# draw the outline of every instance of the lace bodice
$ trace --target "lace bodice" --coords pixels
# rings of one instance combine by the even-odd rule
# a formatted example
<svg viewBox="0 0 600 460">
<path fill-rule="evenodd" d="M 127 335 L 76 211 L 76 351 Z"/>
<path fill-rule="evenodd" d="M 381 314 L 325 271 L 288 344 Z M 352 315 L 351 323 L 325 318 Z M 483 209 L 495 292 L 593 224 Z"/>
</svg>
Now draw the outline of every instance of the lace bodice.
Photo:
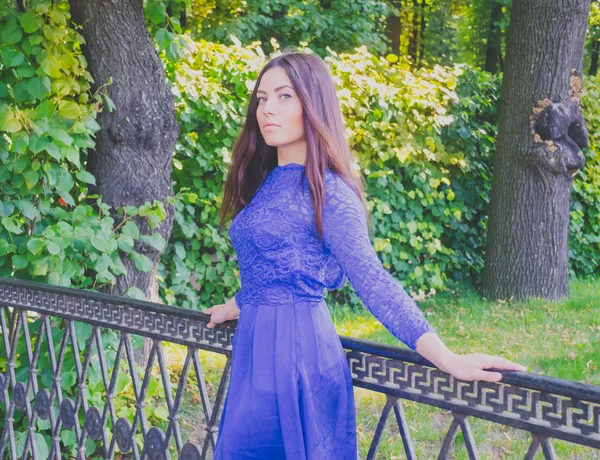
<svg viewBox="0 0 600 460">
<path fill-rule="evenodd" d="M 229 233 L 238 257 L 242 288 L 234 297 L 240 310 L 247 304 L 281 306 L 300 301 L 321 301 L 325 289 L 340 289 L 349 280 L 358 295 L 375 317 L 397 338 L 413 349 L 418 338 L 424 333 L 433 330 L 413 300 L 383 266 L 369 239 L 366 215 L 359 197 L 338 175 L 326 168 L 325 175 L 325 204 L 323 212 L 323 243 L 319 241 L 313 215 L 313 206 L 304 172 L 304 165 L 290 163 L 273 169 L 250 202 L 233 220 Z"/>
</svg>

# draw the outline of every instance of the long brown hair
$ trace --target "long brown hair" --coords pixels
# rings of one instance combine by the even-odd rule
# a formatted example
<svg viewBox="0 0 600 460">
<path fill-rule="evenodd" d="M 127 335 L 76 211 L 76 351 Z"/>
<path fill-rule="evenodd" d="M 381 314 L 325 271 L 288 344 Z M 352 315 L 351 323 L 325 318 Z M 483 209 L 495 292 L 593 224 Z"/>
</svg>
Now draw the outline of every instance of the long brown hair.
<svg viewBox="0 0 600 460">
<path fill-rule="evenodd" d="M 325 197 L 324 171 L 326 166 L 354 189 L 363 204 L 366 214 L 370 218 L 364 199 L 364 190 L 362 179 L 352 172 L 353 157 L 345 136 L 343 122 L 335 86 L 325 62 L 316 55 L 286 50 L 280 55 L 270 60 L 260 72 L 249 102 L 244 126 L 234 146 L 224 189 L 219 228 L 221 231 L 230 212 L 235 217 L 250 201 L 272 169 L 277 166 L 277 147 L 267 146 L 259 128 L 256 113 L 258 103 L 256 94 L 264 72 L 274 68 L 284 68 L 300 100 L 303 110 L 304 133 L 307 143 L 307 151 L 304 173 L 308 180 L 318 235 L 322 239 L 322 213 Z"/>
</svg>

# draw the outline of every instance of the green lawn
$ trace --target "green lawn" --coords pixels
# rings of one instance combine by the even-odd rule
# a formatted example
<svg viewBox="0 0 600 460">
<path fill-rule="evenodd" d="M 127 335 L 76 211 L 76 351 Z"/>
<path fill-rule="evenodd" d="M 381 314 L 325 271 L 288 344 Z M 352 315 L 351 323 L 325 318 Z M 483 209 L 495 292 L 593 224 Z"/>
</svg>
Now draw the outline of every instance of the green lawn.
<svg viewBox="0 0 600 460">
<path fill-rule="evenodd" d="M 576 281 L 571 284 L 571 300 L 558 303 L 535 300 L 527 302 L 495 302 L 481 299 L 473 290 L 439 294 L 430 299 L 418 303 L 449 348 L 458 353 L 481 352 L 500 355 L 526 366 L 531 372 L 600 386 L 600 280 L 590 281 Z M 449 412 L 406 401 L 404 406 L 418 458 L 436 458 L 443 439 L 452 419 Z M 470 422 L 482 459 L 522 459 L 530 442 L 528 433 L 481 420 L 471 418 Z M 348 309 L 334 307 L 332 314 L 339 334 L 378 341 L 382 343 L 403 346 L 367 311 L 357 314 Z M 361 389 L 355 389 L 358 428 L 361 456 L 365 457 L 382 408 L 385 403 L 385 396 Z M 382 438 L 377 459 L 405 459 L 397 425 L 391 416 L 386 427 L 387 432 Z M 553 440 L 558 458 L 583 459 L 600 459 L 600 451 Z M 460 431 L 452 458 L 468 459 Z M 537 458 L 543 458 L 540 448 Z"/>
<path fill-rule="evenodd" d="M 600 300 L 600 280 L 594 281 L 574 281 L 571 285 L 571 299 L 560 303 L 540 301 L 518 302 L 495 302 L 481 299 L 475 292 L 469 290 L 439 294 L 419 303 L 438 333 L 451 349 L 461 354 L 476 351 L 501 355 L 526 366 L 531 372 L 600 386 Z M 428 459 L 436 457 L 452 418 L 449 412 L 405 400 L 404 408 L 418 458 Z M 528 433 L 477 419 L 470 419 L 471 427 L 482 459 L 522 459 L 531 439 Z M 339 334 L 372 340 L 393 345 L 401 345 L 367 310 L 356 312 L 346 308 L 331 307 L 331 312 Z M 360 456 L 365 458 L 385 400 L 383 395 L 355 388 Z M 200 412 L 198 392 L 188 381 L 189 388 L 181 415 L 183 438 L 198 441 L 204 438 L 204 422 Z M 378 452 L 377 459 L 405 459 L 398 429 L 392 414 L 388 421 Z M 579 459 L 600 459 L 600 451 L 553 440 L 558 458 Z M 221 370 L 225 360 L 223 356 L 200 352 L 210 392 L 216 391 Z M 182 362 L 183 350 L 177 352 L 178 346 L 164 344 L 168 347 L 172 369 L 177 375 L 178 362 Z M 456 459 L 468 459 L 460 431 L 451 458 Z M 543 458 L 541 449 L 536 458 Z"/>
</svg>

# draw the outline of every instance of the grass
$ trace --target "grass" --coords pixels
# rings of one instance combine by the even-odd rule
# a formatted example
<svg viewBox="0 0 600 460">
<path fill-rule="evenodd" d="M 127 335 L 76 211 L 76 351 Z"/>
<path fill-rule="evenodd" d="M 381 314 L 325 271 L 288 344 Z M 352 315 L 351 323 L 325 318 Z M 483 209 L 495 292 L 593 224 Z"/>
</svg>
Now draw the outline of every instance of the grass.
<svg viewBox="0 0 600 460">
<path fill-rule="evenodd" d="M 441 293 L 418 304 L 446 344 L 457 353 L 481 352 L 503 356 L 528 367 L 529 372 L 600 386 L 600 301 L 600 279 L 588 281 L 579 280 L 571 283 L 571 299 L 557 303 L 538 300 L 523 302 L 499 302 L 482 299 L 472 290 Z M 402 401 L 418 458 L 436 458 L 452 417 L 449 412 L 408 401 Z M 529 433 L 478 419 L 469 418 L 481 459 L 522 459 L 531 441 Z M 372 340 L 393 345 L 402 345 L 366 310 L 358 312 L 345 308 L 331 307 L 332 318 L 339 334 Z M 365 458 L 382 410 L 385 404 L 385 396 L 355 387 L 359 449 L 361 457 Z M 195 378 L 189 378 L 185 401 L 180 414 L 183 439 L 198 442 L 205 436 L 205 425 Z M 377 459 L 401 459 L 405 457 L 398 428 L 392 412 L 389 418 L 378 449 Z M 225 358 L 212 353 L 200 352 L 209 391 L 213 396 L 216 391 Z M 553 439 L 557 457 L 563 459 L 600 459 L 600 451 Z M 186 353 L 180 346 L 165 343 L 167 357 L 172 373 L 177 375 Z M 460 430 L 450 459 L 468 459 Z M 541 448 L 536 458 L 543 458 Z"/>
<path fill-rule="evenodd" d="M 482 352 L 505 357 L 528 367 L 529 372 L 600 386 L 600 301 L 600 280 L 586 281 L 581 280 L 571 283 L 571 299 L 557 303 L 538 300 L 523 302 L 498 302 L 482 299 L 472 290 L 443 293 L 418 304 L 449 348 L 458 353 Z M 404 408 L 418 458 L 436 458 L 452 418 L 448 412 L 404 400 Z M 529 433 L 482 420 L 469 418 L 481 458 L 522 459 L 531 441 Z M 392 345 L 402 345 L 368 312 L 357 314 L 348 309 L 332 309 L 332 315 L 338 334 L 373 340 Z M 385 404 L 385 396 L 357 388 L 355 392 L 360 451 L 362 458 L 366 456 L 379 415 Z M 381 441 L 378 459 L 405 459 L 397 425 L 391 416 Z M 558 458 L 585 459 L 600 459 L 600 451 L 553 439 Z M 451 458 L 468 459 L 461 435 L 459 435 Z M 536 458 L 543 458 L 541 451 Z"/>
</svg>

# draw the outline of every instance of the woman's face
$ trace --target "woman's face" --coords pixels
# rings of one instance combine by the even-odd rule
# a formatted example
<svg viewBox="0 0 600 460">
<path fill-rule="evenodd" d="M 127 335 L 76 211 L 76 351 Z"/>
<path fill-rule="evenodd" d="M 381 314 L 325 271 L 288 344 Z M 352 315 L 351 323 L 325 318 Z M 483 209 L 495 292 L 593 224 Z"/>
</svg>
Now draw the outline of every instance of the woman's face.
<svg viewBox="0 0 600 460">
<path fill-rule="evenodd" d="M 267 145 L 275 147 L 288 149 L 296 144 L 300 145 L 304 140 L 303 112 L 301 103 L 290 81 L 286 72 L 283 68 L 272 68 L 263 74 L 256 95 L 258 104 L 256 114 L 260 131 Z"/>
</svg>

